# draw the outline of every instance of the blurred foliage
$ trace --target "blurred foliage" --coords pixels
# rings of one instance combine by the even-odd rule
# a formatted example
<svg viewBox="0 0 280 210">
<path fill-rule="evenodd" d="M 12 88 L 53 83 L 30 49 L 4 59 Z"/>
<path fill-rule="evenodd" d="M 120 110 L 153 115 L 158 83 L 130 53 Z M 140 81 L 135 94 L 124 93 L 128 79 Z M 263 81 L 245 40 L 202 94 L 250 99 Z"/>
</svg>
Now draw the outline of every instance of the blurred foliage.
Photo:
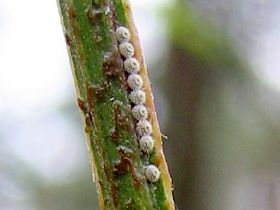
<svg viewBox="0 0 280 210">
<path fill-rule="evenodd" d="M 29 164 L 24 162 L 16 157 L 10 155 L 8 159 L 1 159 L 0 169 L 2 182 L 10 183 L 20 190 L 13 190 L 14 187 L 8 188 L 6 192 L 7 197 L 0 194 L 0 205 L 1 209 L 11 209 L 7 207 L 16 206 L 11 208 L 17 209 L 17 205 L 22 206 L 18 209 L 26 209 L 23 207 L 27 205 L 27 209 L 38 209 L 43 210 L 48 209 L 57 210 L 68 209 L 66 210 L 89 209 L 98 209 L 98 203 L 95 186 L 92 182 L 90 167 L 88 170 L 84 170 L 84 167 L 81 167 L 84 171 L 78 176 L 68 175 L 72 178 L 66 178 L 65 181 L 53 181 L 47 180 L 42 176 L 36 172 L 35 168 L 31 168 Z M 23 196 L 19 195 L 23 192 Z"/>
<path fill-rule="evenodd" d="M 169 13 L 168 27 L 171 41 L 169 68 L 166 78 L 162 83 L 168 95 L 170 110 L 169 124 L 167 133 L 170 139 L 165 146 L 169 156 L 171 171 L 173 175 L 175 187 L 175 200 L 180 209 L 205 209 L 213 210 L 220 209 L 236 209 L 237 203 L 243 208 L 254 209 L 272 209 L 276 205 L 275 194 L 273 194 L 262 201 L 258 198 L 261 194 L 265 194 L 267 189 L 256 193 L 252 190 L 246 200 L 241 203 L 243 196 L 235 191 L 243 178 L 248 183 L 256 181 L 254 176 L 275 176 L 279 172 L 275 164 L 280 160 L 280 156 L 277 152 L 280 148 L 276 141 L 280 134 L 272 120 L 267 117 L 265 106 L 271 106 L 264 100 L 271 92 L 256 80 L 245 56 L 240 52 L 240 48 L 235 47 L 234 37 L 215 25 L 206 14 L 200 14 L 196 8 L 182 1 L 178 1 Z M 237 189 L 241 191 L 249 190 L 242 186 Z M 268 191 L 273 189 L 268 187 Z M 223 18 L 222 14 L 219 18 Z"/>
<path fill-rule="evenodd" d="M 214 67 L 227 67 L 238 68 L 240 64 L 240 60 L 237 59 L 237 54 L 235 53 L 227 36 L 227 34 L 223 33 L 218 33 L 218 31 L 214 24 L 206 18 L 195 13 L 193 8 L 191 8 L 188 4 L 184 4 L 182 1 L 178 1 L 170 10 L 167 15 L 169 23 L 168 24 L 169 28 L 168 29 L 171 40 L 173 45 L 183 48 L 186 52 L 194 56 L 202 62 L 208 63 Z"/>
</svg>

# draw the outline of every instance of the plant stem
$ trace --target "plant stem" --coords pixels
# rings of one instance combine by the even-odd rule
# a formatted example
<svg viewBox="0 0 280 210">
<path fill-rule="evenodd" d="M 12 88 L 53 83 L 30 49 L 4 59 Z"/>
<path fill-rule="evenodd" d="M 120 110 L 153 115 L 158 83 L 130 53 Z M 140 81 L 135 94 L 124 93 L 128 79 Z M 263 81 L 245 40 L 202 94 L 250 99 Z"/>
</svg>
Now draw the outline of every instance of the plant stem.
<svg viewBox="0 0 280 210">
<path fill-rule="evenodd" d="M 172 196 L 171 181 L 167 166 L 162 150 L 161 136 L 155 111 L 149 82 L 143 59 L 142 53 L 128 2 L 124 0 L 58 0 L 61 18 L 75 81 L 77 102 L 82 114 L 89 152 L 98 190 L 100 208 L 108 210 L 121 209 L 169 209 L 175 209 Z M 131 116 L 131 106 L 128 99 L 128 88 L 122 58 L 118 50 L 118 45 L 115 34 L 117 26 L 126 26 L 132 34 L 131 42 L 135 49 L 135 57 L 141 64 L 140 74 L 144 81 L 144 87 L 147 97 L 146 105 L 150 113 L 149 119 L 153 128 L 153 137 L 155 141 L 155 148 L 153 153 L 149 155 L 143 155 L 139 148 L 133 120 Z M 155 165 L 161 170 L 161 178 L 156 182 L 152 183 L 147 181 L 144 175 L 144 165 L 150 163 Z"/>
</svg>

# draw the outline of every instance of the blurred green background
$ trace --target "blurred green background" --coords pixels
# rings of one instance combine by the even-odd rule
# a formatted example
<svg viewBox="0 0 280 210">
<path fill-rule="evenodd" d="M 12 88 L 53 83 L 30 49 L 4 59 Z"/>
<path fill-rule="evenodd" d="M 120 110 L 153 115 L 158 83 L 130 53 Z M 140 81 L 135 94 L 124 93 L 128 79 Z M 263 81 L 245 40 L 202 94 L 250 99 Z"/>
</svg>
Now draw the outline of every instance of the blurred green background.
<svg viewBox="0 0 280 210">
<path fill-rule="evenodd" d="M 280 2 L 276 0 L 238 0 L 234 1 L 218 0 L 153 0 L 131 0 L 134 14 L 149 71 L 162 132 L 168 139 L 164 141 L 164 147 L 175 189 L 174 193 L 176 204 L 180 210 L 280 210 L 280 204 L 280 116 Z M 0 0 L 0 177 L 0 210 L 98 210 L 97 196 L 92 179 L 80 117 L 75 102 L 73 82 L 57 8 L 55 1 L 31 0 Z"/>
</svg>

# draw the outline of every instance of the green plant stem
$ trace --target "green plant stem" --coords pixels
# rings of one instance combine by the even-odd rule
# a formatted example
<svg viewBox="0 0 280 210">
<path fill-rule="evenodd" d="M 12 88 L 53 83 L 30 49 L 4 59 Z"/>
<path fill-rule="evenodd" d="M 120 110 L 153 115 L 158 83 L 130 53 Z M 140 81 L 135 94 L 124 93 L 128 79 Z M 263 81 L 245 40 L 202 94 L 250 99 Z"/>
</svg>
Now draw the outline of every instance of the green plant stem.
<svg viewBox="0 0 280 210">
<path fill-rule="evenodd" d="M 171 190 L 171 182 L 161 147 L 161 140 L 158 136 L 156 148 L 152 155 L 142 156 L 139 149 L 130 110 L 130 104 L 127 96 L 128 90 L 125 73 L 123 67 L 123 61 L 120 55 L 115 35 L 115 28 L 121 25 L 129 28 L 133 27 L 128 2 L 121 0 L 58 0 L 61 18 L 72 67 L 76 88 L 77 102 L 82 114 L 89 152 L 98 190 L 100 208 L 108 210 L 121 209 L 174 209 Z M 147 160 L 158 165 L 162 173 L 160 180 L 155 183 L 148 183 L 143 174 L 143 166 Z M 140 44 L 135 40 L 136 55 L 141 59 Z M 159 130 L 155 112 L 152 115 L 154 127 Z M 149 92 L 148 101 L 153 111 L 154 107 Z M 136 40 L 137 36 L 135 30 L 132 29 L 132 36 Z M 147 75 L 142 62 L 142 74 Z M 149 91 L 149 83 L 145 82 Z"/>
</svg>

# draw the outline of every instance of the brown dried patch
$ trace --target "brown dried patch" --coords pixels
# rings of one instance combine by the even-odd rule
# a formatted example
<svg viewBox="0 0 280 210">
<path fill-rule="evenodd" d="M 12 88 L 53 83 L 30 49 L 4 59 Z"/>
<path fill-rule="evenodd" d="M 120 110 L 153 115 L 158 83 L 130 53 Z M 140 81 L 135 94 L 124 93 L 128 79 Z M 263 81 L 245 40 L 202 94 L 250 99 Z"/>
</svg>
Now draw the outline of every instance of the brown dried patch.
<svg viewBox="0 0 280 210">
<path fill-rule="evenodd" d="M 88 123 L 87 125 L 93 124 L 94 120 L 93 112 L 94 108 L 94 98 L 95 94 L 94 89 L 93 87 L 87 84 L 86 87 L 87 98 L 88 106 L 86 117 L 86 123 Z"/>
<path fill-rule="evenodd" d="M 96 28 L 97 22 L 99 20 L 102 18 L 102 14 L 103 14 L 101 9 L 99 5 L 93 1 L 92 0 L 92 5 L 88 7 L 88 9 L 86 11 L 86 15 L 89 21 L 92 26 L 92 27 Z"/>
<path fill-rule="evenodd" d="M 70 21 L 70 24 L 73 30 L 73 33 L 74 37 L 72 37 L 74 40 L 78 40 L 79 38 L 79 29 L 76 23 L 76 13 L 73 7 L 69 5 L 67 10 Z M 81 50 L 79 48 L 79 58 L 80 62 L 83 62 L 84 60 L 84 56 Z"/>
<path fill-rule="evenodd" d="M 71 40 L 68 34 L 66 33 L 65 35 L 65 39 L 68 46 L 72 45 L 71 44 Z"/>
<path fill-rule="evenodd" d="M 111 194 L 113 201 L 115 207 L 117 208 L 119 204 L 118 201 L 117 194 L 117 190 L 116 185 L 113 178 L 112 173 L 111 175 L 110 165 L 106 159 L 103 160 L 105 160 L 104 164 L 104 168 L 106 176 L 111 185 Z M 103 155 L 104 157 L 104 154 Z"/>
<path fill-rule="evenodd" d="M 102 102 L 103 101 L 104 101 L 106 93 L 107 92 L 109 92 L 111 88 L 111 84 L 106 81 L 105 81 L 101 83 L 93 86 L 91 87 L 94 91 L 93 93 L 96 97 L 96 99 Z"/>
<path fill-rule="evenodd" d="M 92 118 L 90 114 L 88 112 L 85 117 L 85 122 L 86 126 L 85 127 L 85 131 L 86 133 L 90 133 L 90 127 L 92 123 Z"/>
<path fill-rule="evenodd" d="M 117 133 L 116 128 L 112 128 L 109 130 L 109 134 L 110 138 L 113 142 L 117 142 L 119 137 L 118 132 Z"/>
<path fill-rule="evenodd" d="M 87 111 L 87 107 L 84 100 L 80 98 L 77 98 L 77 103 L 80 109 L 83 113 L 86 113 Z"/>
<path fill-rule="evenodd" d="M 94 87 L 93 87 L 89 85 L 88 84 L 86 89 L 87 93 L 87 98 L 90 111 L 92 111 L 94 107 L 94 96 L 95 94 Z"/>
<path fill-rule="evenodd" d="M 114 165 L 113 172 L 118 175 L 123 174 L 127 171 L 127 167 L 126 160 L 122 160 L 124 159 L 115 161 Z"/>
<path fill-rule="evenodd" d="M 113 171 L 116 175 L 120 175 L 126 172 L 128 172 L 131 174 L 135 187 L 138 188 L 140 187 L 140 182 L 136 171 L 133 165 L 132 157 L 133 151 L 123 146 L 119 146 L 117 149 L 121 157 L 121 159 L 116 161 L 114 165 Z"/>
<path fill-rule="evenodd" d="M 68 9 L 68 14 L 70 18 L 71 19 L 75 19 L 76 18 L 76 14 L 75 11 L 72 6 L 69 6 Z"/>
<path fill-rule="evenodd" d="M 127 81 L 125 74 L 121 74 L 119 77 L 120 82 L 122 87 L 124 88 L 128 88 Z"/>
<path fill-rule="evenodd" d="M 116 17 L 115 8 L 113 4 L 113 2 L 109 2 L 108 7 L 110 11 L 110 16 L 111 26 L 115 28 L 116 28 Z"/>
<path fill-rule="evenodd" d="M 103 83 L 93 86 L 87 84 L 86 87 L 87 94 L 88 108 L 86 115 L 86 126 L 85 128 L 86 132 L 90 132 L 89 128 L 93 125 L 94 125 L 94 118 L 93 114 L 94 106 L 94 100 L 103 100 L 105 97 L 105 90 L 109 90 L 110 86 L 107 82 L 103 82 Z M 96 141 L 99 148 L 101 148 L 101 152 L 103 163 L 103 168 L 106 176 L 110 184 L 110 189 L 111 197 L 112 197 L 115 208 L 118 208 L 119 203 L 118 202 L 116 185 L 114 181 L 114 178 L 111 171 L 111 167 L 106 157 L 106 155 L 101 143 L 99 139 L 97 137 Z M 82 108 L 83 106 L 83 102 L 82 104 L 80 100 L 81 106 Z M 101 183 L 100 186 L 102 186 Z"/>
<path fill-rule="evenodd" d="M 84 113 L 85 119 L 85 127 L 84 129 L 86 133 L 89 133 L 90 131 L 90 127 L 92 123 L 92 119 L 91 114 L 90 114 L 87 106 L 85 101 L 83 99 L 79 98 L 77 98 L 77 103 L 80 110 Z"/>
<path fill-rule="evenodd" d="M 114 118 L 116 127 L 116 131 L 123 130 L 128 130 L 129 128 L 129 119 L 127 115 L 122 111 L 121 107 L 123 106 L 122 102 L 116 100 L 115 102 L 114 100 L 113 106 Z"/>
<path fill-rule="evenodd" d="M 86 133 L 90 133 L 90 127 L 89 126 L 85 126 L 84 130 Z"/>
<path fill-rule="evenodd" d="M 115 162 L 113 170 L 114 173 L 120 175 L 118 174 L 122 174 L 128 171 L 129 171 L 130 165 L 132 165 L 131 154 L 133 153 L 132 150 L 129 149 L 123 146 L 120 146 L 117 148 L 119 153 L 121 157 L 121 159 L 116 161 Z"/>
<path fill-rule="evenodd" d="M 109 78 L 116 77 L 121 74 L 122 71 L 123 73 L 123 61 L 117 49 L 114 49 L 117 47 L 114 47 L 113 51 L 104 55 L 103 64 L 103 71 L 106 77 Z"/>
<path fill-rule="evenodd" d="M 101 7 L 100 8 L 100 3 L 97 3 L 93 0 L 91 4 L 86 11 L 86 16 L 90 24 L 94 29 L 95 35 L 95 39 L 97 43 L 101 42 L 102 41 L 102 37 L 99 29 L 97 25 L 97 22 L 101 20 L 103 14 L 104 14 Z"/>
<path fill-rule="evenodd" d="M 107 90 L 107 86 L 103 84 L 94 85 L 94 86 L 87 84 L 87 98 L 89 106 L 90 111 L 92 112 L 94 108 L 94 99 L 103 99 L 105 94 L 104 92 L 106 88 Z"/>
<path fill-rule="evenodd" d="M 105 92 L 106 88 L 104 86 L 100 85 L 96 85 L 94 88 L 95 92 L 95 94 L 98 100 L 103 101 L 105 97 Z"/>
</svg>

